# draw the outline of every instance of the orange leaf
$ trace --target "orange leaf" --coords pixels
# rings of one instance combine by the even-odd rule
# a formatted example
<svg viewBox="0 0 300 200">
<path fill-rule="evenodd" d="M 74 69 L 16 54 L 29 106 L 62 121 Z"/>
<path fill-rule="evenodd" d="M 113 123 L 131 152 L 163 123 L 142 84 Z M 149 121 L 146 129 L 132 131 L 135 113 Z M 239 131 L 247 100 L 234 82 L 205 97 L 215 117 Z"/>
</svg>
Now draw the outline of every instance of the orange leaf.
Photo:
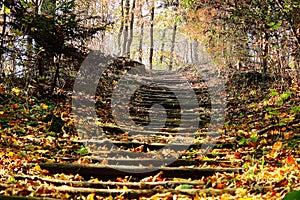
<svg viewBox="0 0 300 200">
<path fill-rule="evenodd" d="M 250 147 L 256 147 L 258 144 L 258 142 L 253 142 L 249 141 L 248 144 Z"/>
<path fill-rule="evenodd" d="M 4 93 L 4 89 L 0 84 L 0 94 L 3 94 Z"/>
<path fill-rule="evenodd" d="M 217 183 L 215 187 L 215 189 L 224 189 L 225 185 L 224 183 Z"/>
<path fill-rule="evenodd" d="M 270 156 L 271 158 L 275 158 L 280 150 L 282 146 L 282 142 L 278 141 L 279 142 L 275 142 L 270 153 Z"/>
<path fill-rule="evenodd" d="M 292 155 L 290 156 L 288 156 L 286 160 L 286 163 L 289 164 L 297 164 L 297 163 Z"/>
<path fill-rule="evenodd" d="M 47 14 L 45 14 L 45 17 L 49 19 L 53 17 L 52 16 Z"/>
<path fill-rule="evenodd" d="M 120 177 L 119 176 L 116 180 L 119 182 L 123 182 L 123 179 Z"/>
<path fill-rule="evenodd" d="M 163 172 L 161 171 L 153 177 L 153 182 L 158 181 L 163 181 L 164 180 L 163 176 L 162 178 Z"/>
<path fill-rule="evenodd" d="M 140 146 L 135 148 L 134 151 L 135 152 L 142 152 L 144 147 L 144 145 L 142 145 Z"/>
</svg>

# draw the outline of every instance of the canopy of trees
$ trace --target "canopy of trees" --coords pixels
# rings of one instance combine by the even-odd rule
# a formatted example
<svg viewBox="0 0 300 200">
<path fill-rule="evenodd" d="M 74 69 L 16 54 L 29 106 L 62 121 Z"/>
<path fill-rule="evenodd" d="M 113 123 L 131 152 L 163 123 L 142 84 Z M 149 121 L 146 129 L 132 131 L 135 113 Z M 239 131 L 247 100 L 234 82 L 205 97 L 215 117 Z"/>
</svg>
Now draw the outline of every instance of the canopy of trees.
<svg viewBox="0 0 300 200">
<path fill-rule="evenodd" d="M 169 70 L 180 65 L 176 55 L 180 54 L 181 60 L 194 62 L 193 52 L 203 48 L 202 63 L 209 62 L 210 58 L 228 72 L 255 71 L 280 77 L 287 76 L 291 77 L 295 80 L 299 80 L 300 5 L 298 1 L 277 1 L 273 0 L 263 1 L 203 1 L 187 0 L 181 1 L 167 0 L 153 1 L 140 0 L 100 1 L 90 1 L 70 0 L 66 1 L 46 0 L 6 0 L 1 3 L 1 44 L 0 48 L 1 58 L 1 64 L 0 69 L 2 77 L 30 77 L 39 82 L 51 82 L 49 89 L 53 92 L 54 88 L 58 86 L 60 78 L 75 73 L 90 49 L 100 49 L 106 46 L 118 56 L 128 56 L 134 59 L 148 63 L 148 67 L 168 68 Z M 184 43 L 176 38 L 180 33 L 190 40 Z M 204 53 L 208 51 L 209 55 Z"/>
</svg>

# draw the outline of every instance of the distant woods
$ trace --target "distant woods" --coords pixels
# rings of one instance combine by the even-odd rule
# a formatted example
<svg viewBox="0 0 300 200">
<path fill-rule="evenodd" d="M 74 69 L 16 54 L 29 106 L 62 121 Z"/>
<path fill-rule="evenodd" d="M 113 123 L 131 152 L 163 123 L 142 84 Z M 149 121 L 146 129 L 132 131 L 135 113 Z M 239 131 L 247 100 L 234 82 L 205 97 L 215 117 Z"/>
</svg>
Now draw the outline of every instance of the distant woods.
<svg viewBox="0 0 300 200">
<path fill-rule="evenodd" d="M 23 84 L 39 89 L 44 92 L 53 93 L 55 89 L 62 86 L 59 83 L 76 71 L 87 54 L 88 50 L 85 43 L 90 38 L 99 31 L 103 31 L 112 23 L 97 15 L 89 15 L 80 5 L 73 0 L 64 1 L 48 0 L 25 1 L 23 0 L 6 0 L 0 4 L 2 8 L 1 35 L 1 44 L 0 48 L 1 58 L 1 62 L 0 69 L 2 78 L 5 78 L 13 83 L 18 79 L 22 79 Z M 97 26 L 91 23 L 97 21 Z"/>
<path fill-rule="evenodd" d="M 194 7 L 193 12 L 187 12 L 194 14 L 190 16 L 191 22 L 188 26 L 190 31 L 200 26 L 199 31 L 192 32 L 197 38 L 205 37 L 204 41 L 212 56 L 221 63 L 227 71 L 239 72 L 252 71 L 260 72 L 264 75 L 269 75 L 281 77 L 289 76 L 293 78 L 294 82 L 300 80 L 300 23 L 300 2 L 287 0 L 281 1 L 260 1 L 256 0 L 252 1 L 191 1 L 186 1 L 186 6 L 190 8 Z"/>
<path fill-rule="evenodd" d="M 149 69 L 160 69 L 175 70 L 187 64 L 205 64 L 212 62 L 217 65 L 219 70 L 227 72 L 229 75 L 251 71 L 259 73 L 263 76 L 271 76 L 278 80 L 287 80 L 279 77 L 290 77 L 293 84 L 300 81 L 300 1 L 280 1 L 220 1 L 170 0 L 72 0 L 63 1 L 53 0 L 5 0 L 0 3 L 1 10 L 0 25 L 0 76 L 14 84 L 17 80 L 23 82 L 27 86 L 51 93 L 60 91 L 76 78 L 76 74 L 82 62 L 91 49 L 96 50 L 101 49 L 113 50 L 115 55 L 129 58 L 144 63 Z"/>
</svg>

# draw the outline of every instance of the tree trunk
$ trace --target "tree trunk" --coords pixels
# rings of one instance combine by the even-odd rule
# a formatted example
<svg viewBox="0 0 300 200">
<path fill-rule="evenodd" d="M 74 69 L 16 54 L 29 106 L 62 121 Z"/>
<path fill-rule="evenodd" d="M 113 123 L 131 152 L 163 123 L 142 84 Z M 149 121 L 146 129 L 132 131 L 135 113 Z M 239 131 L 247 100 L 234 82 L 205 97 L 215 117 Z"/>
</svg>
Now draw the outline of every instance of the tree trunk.
<svg viewBox="0 0 300 200">
<path fill-rule="evenodd" d="M 57 81 L 59 77 L 60 65 L 61 56 L 59 55 L 58 54 L 58 58 L 56 63 L 55 64 L 56 69 L 55 70 L 55 74 L 53 80 L 52 86 L 51 88 L 51 92 L 53 95 L 54 90 L 57 85 Z"/>
<path fill-rule="evenodd" d="M 38 71 L 39 76 L 42 77 L 44 74 L 44 68 L 43 63 L 44 65 L 43 60 L 43 58 L 39 55 L 37 59 Z"/>
<path fill-rule="evenodd" d="M 142 50 L 143 46 L 143 42 L 144 30 L 144 22 L 143 24 L 142 22 L 140 31 L 139 46 L 139 60 L 142 64 L 143 56 L 143 48 Z"/>
<path fill-rule="evenodd" d="M 177 28 L 176 21 L 173 27 L 172 41 L 170 42 L 172 43 L 171 46 L 170 58 L 169 67 L 169 71 L 171 71 L 173 67 L 173 63 L 174 49 L 175 47 L 176 33 Z"/>
<path fill-rule="evenodd" d="M 154 24 L 153 25 L 154 21 L 154 10 L 155 12 L 154 4 L 154 0 L 151 0 L 151 14 L 150 29 L 150 46 L 149 61 L 149 66 L 151 71 L 153 68 L 153 60 L 154 44 L 154 40 L 153 42 L 154 38 L 153 33 L 154 32 L 153 28 Z"/>
<path fill-rule="evenodd" d="M 132 4 L 131 13 L 130 28 L 130 32 L 127 45 L 127 56 L 130 57 L 130 50 L 133 39 L 133 35 L 134 21 L 134 13 L 136 1 L 134 0 L 133 0 Z"/>
<path fill-rule="evenodd" d="M 141 25 L 140 30 L 139 45 L 139 60 L 142 64 L 143 56 L 143 45 L 144 29 L 143 13 L 142 8 L 142 3 L 140 3 L 140 15 Z"/>
<path fill-rule="evenodd" d="M 268 67 L 268 61 L 269 45 L 269 33 L 265 32 L 265 38 L 264 49 L 263 58 L 262 71 L 262 75 L 265 76 L 266 76 Z"/>
<path fill-rule="evenodd" d="M 166 33 L 166 30 L 164 30 L 163 33 L 161 40 L 162 43 L 160 53 L 161 51 L 160 60 L 161 65 L 162 64 L 164 56 L 164 48 L 165 44 L 164 41 Z"/>
<path fill-rule="evenodd" d="M 121 51 L 122 47 L 121 49 L 121 37 L 123 32 L 124 26 L 124 10 L 123 1 L 125 0 L 121 0 L 120 7 L 121 5 L 121 23 L 118 35 L 118 46 L 119 52 L 118 50 L 118 55 L 121 55 L 122 52 Z"/>
<path fill-rule="evenodd" d="M 2 55 L 3 55 L 5 51 L 4 52 L 4 47 L 5 33 L 7 25 L 7 16 L 5 12 L 4 11 L 3 18 L 3 23 L 1 36 L 1 40 L 0 55 L 0 69 L 2 73 L 2 77 L 4 78 L 5 77 L 5 73 L 3 68 L 4 68 L 2 60 Z"/>
<path fill-rule="evenodd" d="M 122 56 L 127 56 L 129 52 L 127 52 L 127 47 L 128 37 L 129 21 L 130 4 L 130 0 L 126 0 L 125 3 L 125 20 L 123 40 L 123 47 Z"/>
</svg>

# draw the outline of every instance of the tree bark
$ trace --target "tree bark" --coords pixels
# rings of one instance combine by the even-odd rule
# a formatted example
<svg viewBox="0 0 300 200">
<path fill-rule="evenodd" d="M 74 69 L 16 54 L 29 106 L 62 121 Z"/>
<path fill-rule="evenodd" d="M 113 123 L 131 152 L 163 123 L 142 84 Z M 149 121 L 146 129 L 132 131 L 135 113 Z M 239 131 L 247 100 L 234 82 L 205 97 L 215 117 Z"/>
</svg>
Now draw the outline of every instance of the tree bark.
<svg viewBox="0 0 300 200">
<path fill-rule="evenodd" d="M 130 27 L 130 32 L 127 45 L 127 56 L 130 57 L 130 50 L 133 39 L 133 35 L 134 21 L 135 16 L 134 13 L 135 8 L 136 0 L 133 0 L 132 5 L 131 12 Z"/>
<path fill-rule="evenodd" d="M 149 62 L 149 66 L 151 71 L 153 68 L 153 61 L 154 45 L 154 28 L 153 30 L 154 24 L 153 25 L 154 21 L 154 13 L 155 9 L 154 4 L 154 0 L 151 0 L 151 12 L 150 29 L 150 45 Z"/>
<path fill-rule="evenodd" d="M 161 51 L 160 60 L 161 65 L 162 64 L 164 57 L 164 48 L 165 44 L 164 41 L 166 33 L 166 30 L 164 30 L 163 33 L 161 40 L 162 43 L 160 53 Z"/>
<path fill-rule="evenodd" d="M 5 51 L 4 52 L 4 47 L 5 33 L 7 25 L 7 16 L 5 12 L 4 11 L 3 18 L 3 23 L 1 37 L 1 41 L 0 54 L 0 58 L 2 61 L 2 55 L 3 55 Z M 1 73 L 3 78 L 5 77 L 5 73 L 3 67 L 4 69 L 3 63 L 4 62 L 0 61 L 0 70 L 3 72 Z"/>
<path fill-rule="evenodd" d="M 143 0 L 139 0 L 140 1 L 139 4 L 140 11 L 139 9 L 140 14 L 140 18 L 141 24 L 140 30 L 139 45 L 139 62 L 143 63 L 142 62 L 143 58 L 143 43 L 144 31 L 144 27 L 143 12 L 142 3 L 141 1 Z"/>
<path fill-rule="evenodd" d="M 268 61 L 269 45 L 269 32 L 268 34 L 265 30 L 265 39 L 264 48 L 263 59 L 262 72 L 263 76 L 266 76 L 268 67 Z"/>
<path fill-rule="evenodd" d="M 124 15 L 125 19 L 124 30 L 123 41 L 123 45 L 122 56 L 127 56 L 129 52 L 127 52 L 127 48 L 128 36 L 129 24 L 129 20 L 130 4 L 130 0 L 126 0 L 125 3 L 125 17 Z"/>
<path fill-rule="evenodd" d="M 124 0 L 121 0 L 120 4 L 121 8 L 121 23 L 118 35 L 118 50 L 119 48 L 118 55 L 122 54 L 121 53 L 121 37 L 123 33 L 124 25 L 124 5 L 123 7 Z"/>
<path fill-rule="evenodd" d="M 175 21 L 175 23 L 173 27 L 172 41 L 170 42 L 172 43 L 171 46 L 170 58 L 169 67 L 169 71 L 171 71 L 173 67 L 173 63 L 174 51 L 175 46 L 176 34 L 177 26 Z"/>
<path fill-rule="evenodd" d="M 58 59 L 55 64 L 56 69 L 55 70 L 55 74 L 53 80 L 53 81 L 52 85 L 51 90 L 52 95 L 57 84 L 57 81 L 59 77 L 60 65 L 60 59 L 61 61 L 60 57 L 62 56 L 58 55 L 57 54 Z"/>
</svg>

